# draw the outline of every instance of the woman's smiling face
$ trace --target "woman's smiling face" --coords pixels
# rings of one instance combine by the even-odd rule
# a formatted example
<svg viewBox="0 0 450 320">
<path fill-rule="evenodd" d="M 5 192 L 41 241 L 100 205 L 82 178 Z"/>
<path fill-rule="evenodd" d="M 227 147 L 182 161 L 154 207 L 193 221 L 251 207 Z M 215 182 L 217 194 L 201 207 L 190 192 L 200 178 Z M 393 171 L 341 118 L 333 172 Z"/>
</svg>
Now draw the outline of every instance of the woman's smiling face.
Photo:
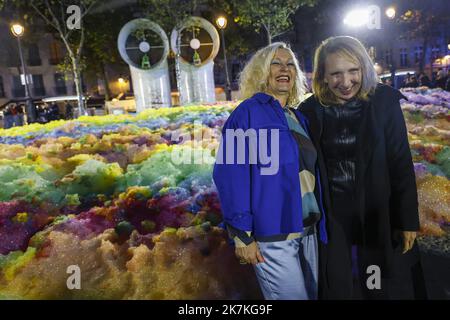
<svg viewBox="0 0 450 320">
<path fill-rule="evenodd" d="M 325 73 L 324 80 L 330 90 L 337 98 L 340 103 L 344 103 L 350 100 L 355 96 L 356 96 L 361 88 L 362 77 L 361 66 L 357 63 L 348 59 L 338 54 L 335 53 L 328 55 L 325 61 Z"/>
<path fill-rule="evenodd" d="M 270 66 L 270 72 L 268 82 L 268 91 L 276 96 L 289 94 L 291 91 L 294 85 L 297 72 L 295 64 L 294 59 L 288 50 L 281 48 L 276 51 Z"/>
</svg>

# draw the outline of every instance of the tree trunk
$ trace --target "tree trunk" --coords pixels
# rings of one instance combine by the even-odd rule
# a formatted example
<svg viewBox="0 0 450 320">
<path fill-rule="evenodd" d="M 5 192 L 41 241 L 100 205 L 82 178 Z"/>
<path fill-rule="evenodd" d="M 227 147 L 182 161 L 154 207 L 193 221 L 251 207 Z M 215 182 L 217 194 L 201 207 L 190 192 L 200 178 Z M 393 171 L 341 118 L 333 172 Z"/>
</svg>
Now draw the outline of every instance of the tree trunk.
<svg viewBox="0 0 450 320">
<path fill-rule="evenodd" d="M 109 83 L 107 77 L 106 69 L 104 64 L 102 61 L 101 66 L 101 73 L 102 79 L 104 83 L 105 89 L 105 101 L 106 101 L 110 100 L 111 96 L 111 92 L 109 87 Z"/>
<path fill-rule="evenodd" d="M 72 61 L 73 73 L 75 86 L 76 88 L 76 92 L 78 99 L 78 116 L 88 115 L 87 114 L 87 113 L 84 106 L 83 95 L 81 80 L 81 74 L 79 69 L 78 62 L 76 59 L 71 57 Z"/>
<path fill-rule="evenodd" d="M 79 62 L 78 58 L 76 57 L 63 33 L 61 32 L 60 31 L 60 36 L 62 40 L 65 45 L 71 61 L 72 65 L 72 71 L 74 79 L 75 86 L 78 99 L 78 116 L 88 115 L 84 107 L 83 95 L 81 81 L 81 77 L 80 75 L 81 73 L 78 62 Z M 80 42 L 80 44 L 79 51 L 81 48 L 82 42 Z"/>
<path fill-rule="evenodd" d="M 267 39 L 268 45 L 271 45 L 272 43 L 272 39 L 269 28 L 264 24 L 263 25 L 263 26 L 266 32 Z"/>
<path fill-rule="evenodd" d="M 422 54 L 420 58 L 419 65 L 419 70 L 421 74 L 424 70 L 425 60 L 428 44 L 428 38 L 429 37 L 425 36 L 423 42 L 422 51 L 423 49 Z"/>
<path fill-rule="evenodd" d="M 177 41 L 176 40 L 177 51 L 175 59 L 175 69 L 177 88 L 179 96 L 179 104 L 182 105 L 183 99 L 181 91 L 181 72 L 180 68 L 181 50 L 181 45 L 180 47 L 181 39 L 181 28 L 178 28 Z"/>
</svg>

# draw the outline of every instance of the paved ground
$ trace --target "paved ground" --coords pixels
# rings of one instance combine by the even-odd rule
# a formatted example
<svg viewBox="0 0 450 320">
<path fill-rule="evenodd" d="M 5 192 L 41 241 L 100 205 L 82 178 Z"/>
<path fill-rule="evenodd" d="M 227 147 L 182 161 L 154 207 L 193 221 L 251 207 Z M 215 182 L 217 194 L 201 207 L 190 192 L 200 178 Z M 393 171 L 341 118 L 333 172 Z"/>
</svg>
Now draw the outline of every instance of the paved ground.
<svg viewBox="0 0 450 320">
<path fill-rule="evenodd" d="M 444 256 L 438 255 L 431 253 L 422 252 L 421 257 L 427 291 L 429 299 L 441 299 L 450 300 L 450 258 Z"/>
<path fill-rule="evenodd" d="M 443 227 L 446 231 L 446 235 L 442 237 L 426 237 L 419 240 L 419 246 L 421 250 L 421 258 L 422 264 L 428 296 L 429 299 L 443 299 L 450 300 L 450 226 L 447 225 Z"/>
</svg>

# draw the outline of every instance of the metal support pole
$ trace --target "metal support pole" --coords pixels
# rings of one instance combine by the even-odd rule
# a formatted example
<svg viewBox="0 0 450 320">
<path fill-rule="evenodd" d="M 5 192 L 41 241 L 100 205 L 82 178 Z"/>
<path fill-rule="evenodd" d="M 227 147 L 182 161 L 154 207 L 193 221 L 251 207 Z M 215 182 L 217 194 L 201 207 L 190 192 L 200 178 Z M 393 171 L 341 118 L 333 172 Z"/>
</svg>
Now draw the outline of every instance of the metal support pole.
<svg viewBox="0 0 450 320">
<path fill-rule="evenodd" d="M 26 109 L 27 117 L 27 122 L 30 123 L 36 122 L 37 115 L 36 114 L 36 110 L 33 104 L 27 79 L 27 74 L 25 65 L 23 57 L 22 48 L 20 38 L 18 35 L 17 38 L 19 50 L 19 54 L 22 68 L 23 76 L 24 74 L 25 88 Z"/>
<path fill-rule="evenodd" d="M 222 27 L 221 31 L 221 35 L 223 47 L 224 60 L 226 77 L 226 82 L 225 89 L 226 99 L 227 101 L 231 101 L 232 97 L 231 96 L 231 88 L 228 70 L 228 66 L 226 54 L 225 40 L 224 37 L 224 30 Z"/>
</svg>

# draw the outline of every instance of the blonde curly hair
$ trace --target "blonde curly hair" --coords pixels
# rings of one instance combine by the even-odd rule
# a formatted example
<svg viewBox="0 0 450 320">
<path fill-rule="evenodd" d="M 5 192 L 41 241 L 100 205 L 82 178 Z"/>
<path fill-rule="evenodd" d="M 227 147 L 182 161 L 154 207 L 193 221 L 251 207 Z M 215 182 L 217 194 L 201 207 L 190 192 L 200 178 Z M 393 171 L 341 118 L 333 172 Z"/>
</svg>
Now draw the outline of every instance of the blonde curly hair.
<svg viewBox="0 0 450 320">
<path fill-rule="evenodd" d="M 277 49 L 285 49 L 291 54 L 296 70 L 296 76 L 294 80 L 294 85 L 287 100 L 287 105 L 290 107 L 297 107 L 304 98 L 306 91 L 306 79 L 303 72 L 301 70 L 297 59 L 294 53 L 286 43 L 282 42 L 276 42 L 257 51 L 246 64 L 239 77 L 239 83 L 241 98 L 246 99 L 251 97 L 258 92 L 267 92 L 268 81 L 270 72 L 270 66 Z"/>
</svg>

